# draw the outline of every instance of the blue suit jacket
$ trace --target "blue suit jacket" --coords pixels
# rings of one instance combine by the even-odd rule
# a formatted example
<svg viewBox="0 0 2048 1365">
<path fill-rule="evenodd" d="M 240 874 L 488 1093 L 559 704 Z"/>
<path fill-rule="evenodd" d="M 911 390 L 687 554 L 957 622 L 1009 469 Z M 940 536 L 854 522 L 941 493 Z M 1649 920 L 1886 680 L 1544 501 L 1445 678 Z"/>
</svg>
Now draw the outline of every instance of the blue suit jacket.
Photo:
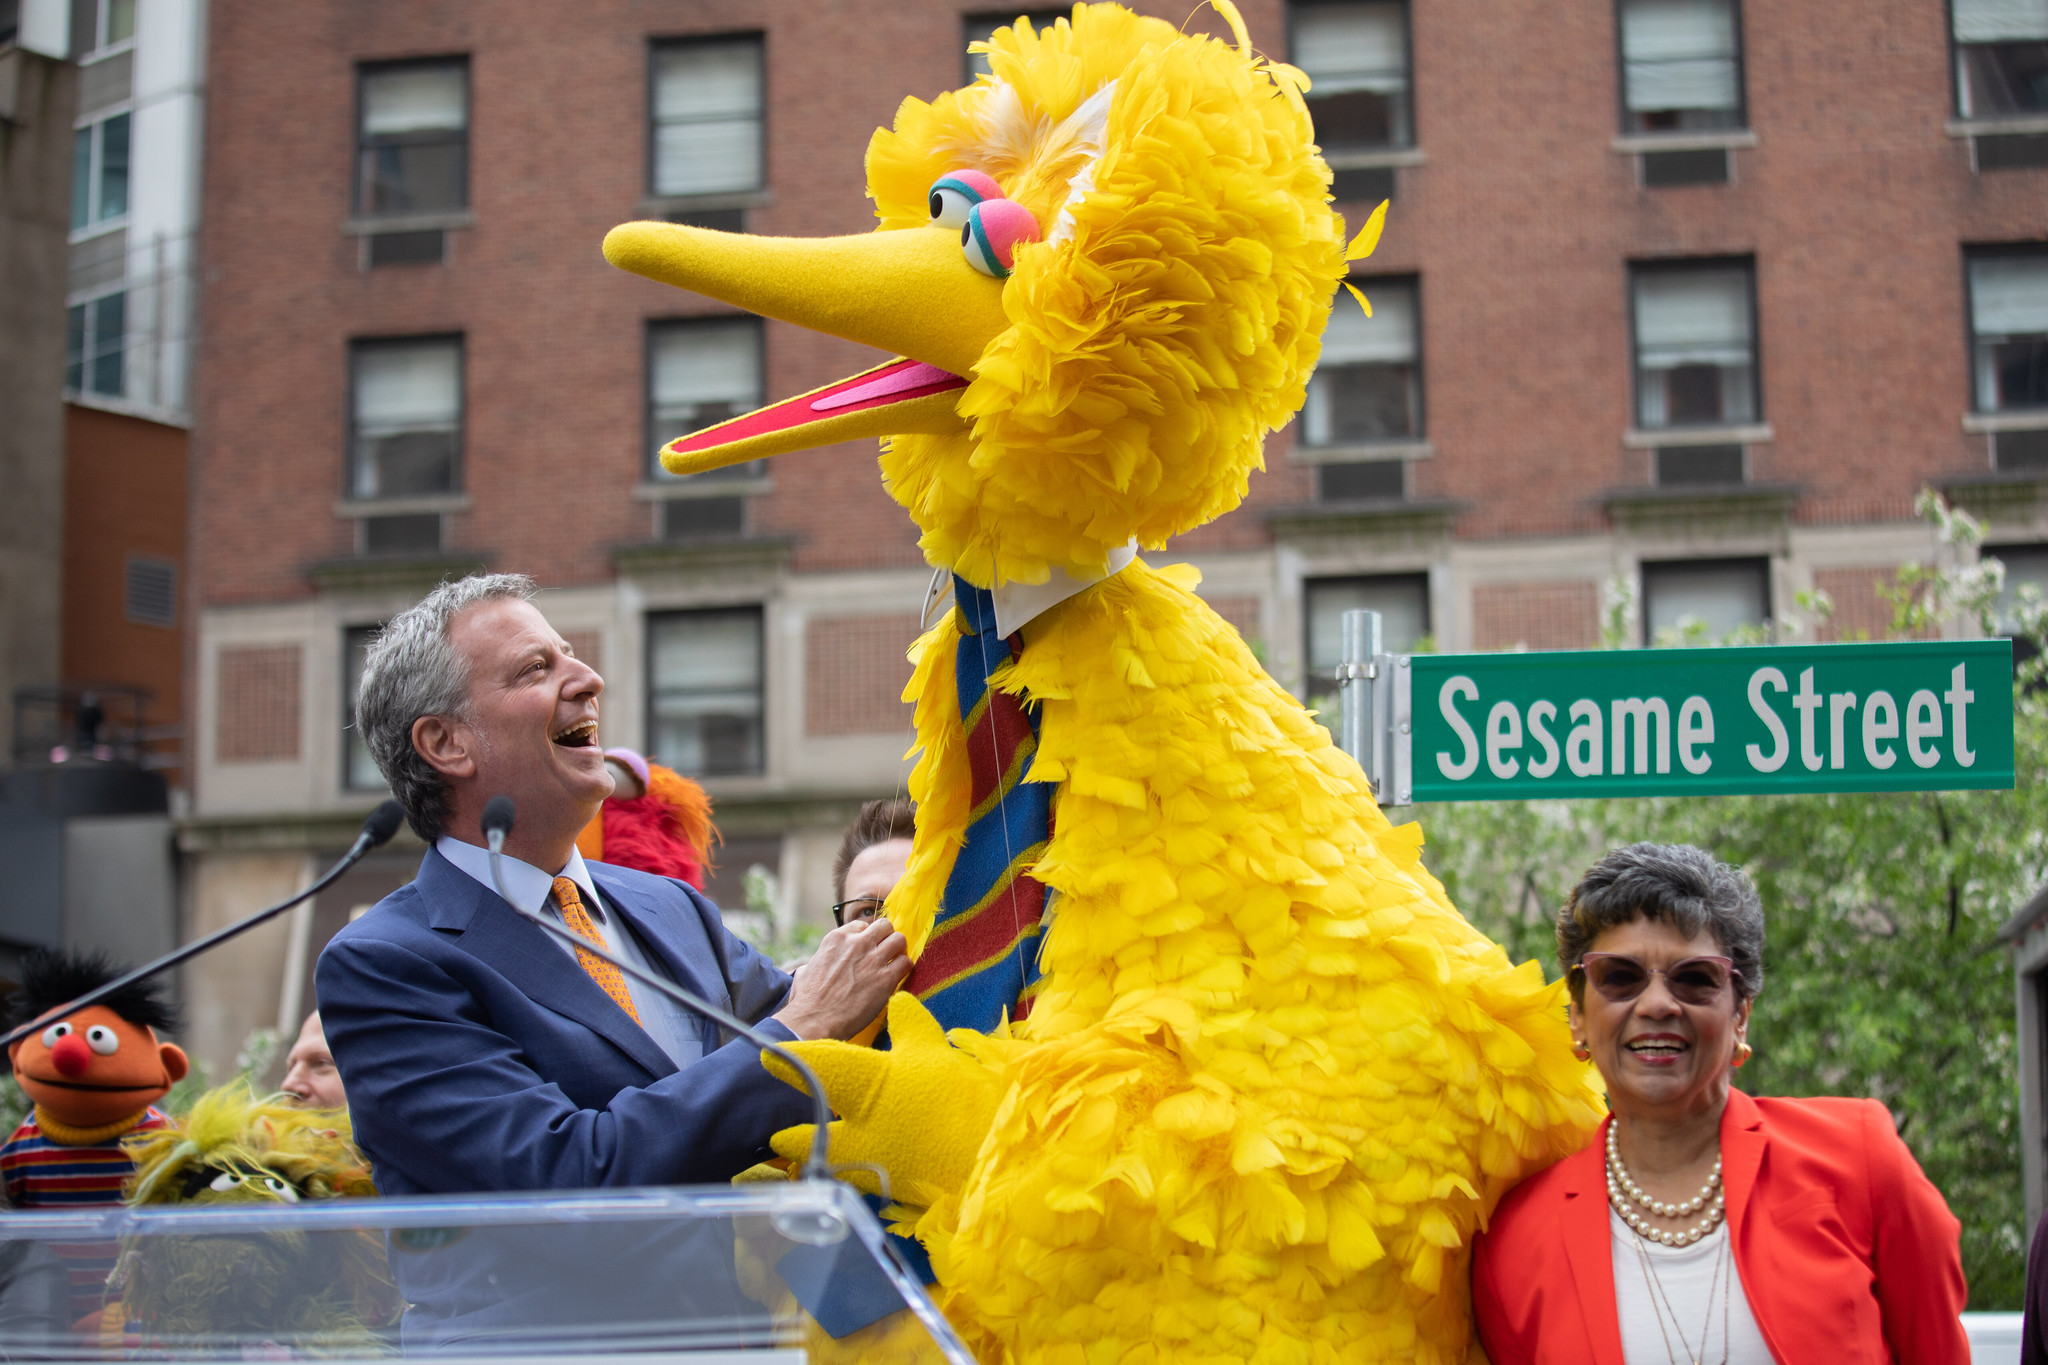
<svg viewBox="0 0 2048 1365">
<path fill-rule="evenodd" d="M 680 1070 L 545 931 L 522 919 L 498 896 L 429 849 L 417 877 L 337 934 L 319 959 L 315 981 L 324 1030 L 347 1092 L 357 1142 L 372 1160 L 376 1184 L 383 1195 L 563 1189 L 723 1181 L 767 1156 L 771 1133 L 810 1118 L 806 1097 L 768 1074 L 753 1043 L 721 1041 L 706 1021 L 704 1057 Z M 725 929 L 715 906 L 683 883 L 593 861 L 588 869 L 608 905 L 672 979 L 751 1023 L 765 1020 L 786 998 L 791 978 Z M 785 1042 L 795 1035 L 769 1020 L 762 1029 Z"/>
</svg>

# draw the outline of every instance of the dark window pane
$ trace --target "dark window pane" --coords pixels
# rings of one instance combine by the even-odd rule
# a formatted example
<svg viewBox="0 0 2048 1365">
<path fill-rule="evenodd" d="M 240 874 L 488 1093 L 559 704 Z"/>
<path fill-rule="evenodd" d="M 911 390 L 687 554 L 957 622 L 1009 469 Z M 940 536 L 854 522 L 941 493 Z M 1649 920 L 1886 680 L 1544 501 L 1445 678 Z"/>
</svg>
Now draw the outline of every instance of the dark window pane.
<svg viewBox="0 0 2048 1365">
<path fill-rule="evenodd" d="M 1654 453 L 1655 482 L 1660 486 L 1671 487 L 1732 485 L 1744 483 L 1744 448 L 1739 444 L 1659 448 Z"/>
<path fill-rule="evenodd" d="M 1977 169 L 1981 172 L 2014 169 L 2031 169 L 2048 166 L 2048 135 L 2017 135 L 1981 136 L 1974 139 Z"/>
<path fill-rule="evenodd" d="M 688 775 L 721 775 L 761 771 L 764 762 L 762 616 L 757 608 L 667 613 L 649 617 L 651 756 Z"/>
<path fill-rule="evenodd" d="M 1339 708 L 1334 670 L 1341 660 L 1341 622 L 1344 611 L 1360 609 L 1376 611 L 1381 615 L 1381 645 L 1386 653 L 1413 653 L 1431 632 L 1428 579 L 1423 573 L 1352 578 L 1308 580 L 1303 583 L 1307 664 L 1307 700 L 1325 724 L 1334 728 Z"/>
<path fill-rule="evenodd" d="M 130 146 L 130 115 L 122 114 L 106 120 L 100 126 L 101 147 L 100 152 L 99 197 L 96 219 L 101 221 L 125 215 L 128 209 Z"/>
<path fill-rule="evenodd" d="M 438 230 L 415 232 L 381 233 L 368 237 L 367 262 L 371 267 L 405 264 L 441 263 L 444 258 L 446 233 Z"/>
<path fill-rule="evenodd" d="M 1645 153 L 1642 157 L 1643 184 L 1647 187 L 1665 187 L 1698 184 L 1725 183 L 1730 179 L 1729 152 L 1722 148 Z"/>
<path fill-rule="evenodd" d="M 1395 197 L 1397 179 L 1395 169 L 1391 167 L 1336 168 L 1333 172 L 1332 197 L 1340 204 L 1375 204 Z"/>
<path fill-rule="evenodd" d="M 685 540 L 708 536 L 735 535 L 743 533 L 745 499 L 741 497 L 679 498 L 661 504 L 661 532 L 664 540 Z"/>
<path fill-rule="evenodd" d="M 1337 150 L 1384 147 L 1393 142 L 1399 125 L 1402 95 L 1360 90 L 1309 99 L 1308 104 L 1316 139 L 1327 150 Z"/>
<path fill-rule="evenodd" d="M 74 391 L 83 389 L 86 343 L 86 305 L 74 305 L 67 310 L 66 362 L 65 386 Z"/>
<path fill-rule="evenodd" d="M 74 134 L 74 157 L 72 175 L 72 203 L 71 226 L 73 230 L 84 228 L 91 223 L 92 159 L 92 148 L 96 131 L 89 127 L 76 130 Z"/>
<path fill-rule="evenodd" d="M 1674 132 L 1715 131 L 1740 128 L 1743 122 L 1740 112 L 1733 109 L 1688 109 L 1629 113 L 1627 125 L 1631 132 Z"/>
<path fill-rule="evenodd" d="M 2026 407 L 2048 406 L 2048 336 L 2028 336 L 1992 343 L 1989 347 L 1996 379 L 1999 409 Z"/>
<path fill-rule="evenodd" d="M 387 497 L 440 493 L 455 490 L 456 436 L 450 432 L 416 431 L 364 439 L 365 457 L 375 470 L 376 496 Z"/>
<path fill-rule="evenodd" d="M 733 208 L 729 209 L 706 209 L 685 211 L 669 214 L 668 221 L 680 224 L 733 233 L 745 233 L 745 209 Z"/>
<path fill-rule="evenodd" d="M 2048 473 L 2048 430 L 1997 432 L 1993 438 L 1994 463 L 2000 472 Z"/>
<path fill-rule="evenodd" d="M 1411 365 L 1354 365 L 1319 368 L 1316 378 L 1328 388 L 1328 438 L 1321 444 L 1344 445 L 1411 437 L 1416 433 L 1415 368 Z"/>
<path fill-rule="evenodd" d="M 441 549 L 441 517 L 437 514 L 407 514 L 401 515 L 367 517 L 362 519 L 362 549 L 367 554 L 435 553 Z"/>
<path fill-rule="evenodd" d="M 1970 118 L 1992 118 L 2048 112 L 2048 42 L 2013 42 L 2007 43 L 1957 45 L 1963 112 Z"/>
<path fill-rule="evenodd" d="M 348 789 L 383 790 L 386 784 L 360 732 L 355 725 L 355 710 L 366 653 L 382 626 L 365 626 L 346 629 L 344 637 L 343 717 L 345 754 L 343 784 Z"/>
<path fill-rule="evenodd" d="M 373 143 L 363 151 L 363 211 L 369 215 L 450 211 L 466 206 L 466 140 L 459 134 L 452 138 L 443 136 Z"/>
<path fill-rule="evenodd" d="M 1703 364 L 1685 364 L 1667 371 L 1666 394 L 1668 420 L 1672 423 L 1704 423 L 1721 421 L 1723 416 L 1721 367 Z"/>
<path fill-rule="evenodd" d="M 90 320 L 89 350 L 92 357 L 88 372 L 88 388 L 99 395 L 118 396 L 124 392 L 123 372 L 125 353 L 125 293 L 105 296 L 88 305 Z"/>
<path fill-rule="evenodd" d="M 1764 559 L 1649 563 L 1642 565 L 1644 643 L 1654 643 L 1662 632 L 1677 632 L 1682 638 L 1699 631 L 1708 640 L 1721 640 L 1740 628 L 1766 625 L 1770 616 L 1769 565 Z"/>
<path fill-rule="evenodd" d="M 1397 459 L 1331 463 L 1317 466 L 1318 496 L 1325 501 L 1347 501 L 1401 499 L 1405 493 L 1405 462 Z"/>
</svg>

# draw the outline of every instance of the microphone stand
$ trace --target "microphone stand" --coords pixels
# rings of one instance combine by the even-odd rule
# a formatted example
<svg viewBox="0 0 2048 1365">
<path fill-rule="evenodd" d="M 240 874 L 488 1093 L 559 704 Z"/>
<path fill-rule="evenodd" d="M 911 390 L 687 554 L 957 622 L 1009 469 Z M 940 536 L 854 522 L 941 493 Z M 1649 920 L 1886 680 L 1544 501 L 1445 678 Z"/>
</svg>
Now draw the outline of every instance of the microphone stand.
<svg viewBox="0 0 2048 1365">
<path fill-rule="evenodd" d="M 24 1037 L 72 1013 L 91 1006 L 136 982 L 180 964 L 263 923 L 313 897 L 336 881 L 368 852 L 388 841 L 396 832 L 404 816 L 398 802 L 388 800 L 377 807 L 366 820 L 356 840 L 346 854 L 312 885 L 286 900 L 266 908 L 127 973 L 0 1036 L 0 1053 Z"/>
<path fill-rule="evenodd" d="M 493 881 L 500 896 L 515 913 L 543 929 L 546 933 L 580 951 L 590 953 L 629 976 L 783 1060 L 802 1078 L 813 1109 L 814 1134 L 801 1171 L 805 1180 L 830 1180 L 828 1149 L 831 1114 L 822 1083 L 807 1063 L 773 1039 L 684 988 L 622 959 L 606 947 L 572 931 L 537 912 L 523 907 L 511 896 L 502 876 L 502 847 L 512 823 L 511 799 L 501 796 L 487 802 L 484 823 Z"/>
</svg>

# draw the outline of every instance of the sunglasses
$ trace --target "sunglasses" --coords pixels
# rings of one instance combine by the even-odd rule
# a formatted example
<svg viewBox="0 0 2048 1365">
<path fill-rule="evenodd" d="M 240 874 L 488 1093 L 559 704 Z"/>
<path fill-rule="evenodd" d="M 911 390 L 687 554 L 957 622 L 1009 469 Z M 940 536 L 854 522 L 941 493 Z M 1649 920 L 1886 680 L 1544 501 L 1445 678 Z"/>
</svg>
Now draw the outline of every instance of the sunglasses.
<svg viewBox="0 0 2048 1365">
<path fill-rule="evenodd" d="M 1733 981 L 1742 977 L 1727 957 L 1708 955 L 1690 957 L 1665 968 L 1651 968 L 1632 956 L 1612 953 L 1589 952 L 1571 970 L 1579 972 L 1601 997 L 1616 1004 L 1635 1000 L 1647 988 L 1652 976 L 1663 975 L 1668 992 L 1680 1003 L 1697 1006 L 1717 1003 Z"/>
</svg>

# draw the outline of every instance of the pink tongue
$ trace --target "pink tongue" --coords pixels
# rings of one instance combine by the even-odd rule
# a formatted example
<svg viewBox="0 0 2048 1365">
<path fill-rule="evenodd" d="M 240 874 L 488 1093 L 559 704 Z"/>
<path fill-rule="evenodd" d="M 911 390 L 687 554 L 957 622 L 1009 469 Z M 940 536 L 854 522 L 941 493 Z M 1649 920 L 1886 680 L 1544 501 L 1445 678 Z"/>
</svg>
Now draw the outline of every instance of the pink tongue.
<svg viewBox="0 0 2048 1365">
<path fill-rule="evenodd" d="M 819 398 L 810 405 L 813 411 L 828 411 L 864 401 L 952 380 L 955 376 L 929 364 L 919 362 L 877 377 L 865 384 Z"/>
</svg>

